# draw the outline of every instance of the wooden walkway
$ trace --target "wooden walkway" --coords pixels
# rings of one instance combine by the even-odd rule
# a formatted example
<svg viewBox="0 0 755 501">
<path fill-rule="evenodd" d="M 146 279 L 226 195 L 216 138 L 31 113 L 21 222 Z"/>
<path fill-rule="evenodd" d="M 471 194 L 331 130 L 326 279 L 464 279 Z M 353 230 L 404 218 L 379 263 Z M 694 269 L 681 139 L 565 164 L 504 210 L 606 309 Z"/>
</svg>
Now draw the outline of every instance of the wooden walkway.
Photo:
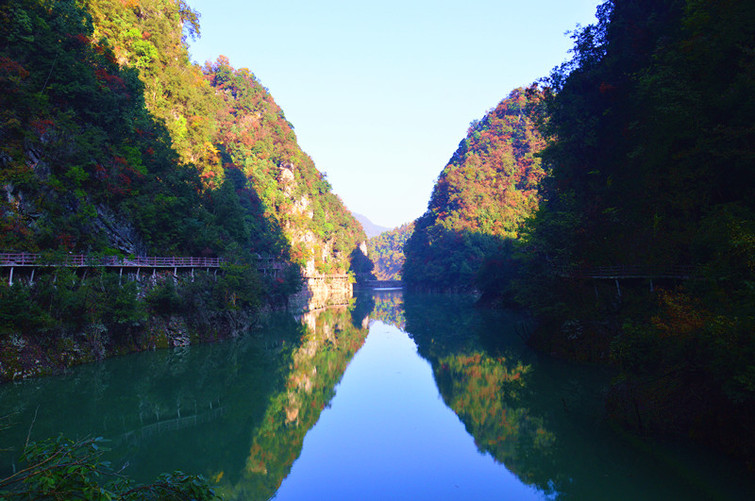
<svg viewBox="0 0 755 501">
<path fill-rule="evenodd" d="M 158 269 L 173 270 L 173 274 L 177 275 L 179 269 L 190 271 L 193 277 L 194 269 L 218 270 L 225 261 L 221 258 L 197 257 L 145 257 L 91 256 L 79 254 L 72 254 L 57 256 L 43 256 L 37 253 L 0 253 L 0 268 L 8 270 L 8 284 L 13 286 L 14 272 L 17 268 L 30 271 L 29 283 L 33 283 L 36 268 L 54 268 L 59 267 L 85 269 L 96 268 L 106 268 L 119 269 L 122 276 L 124 268 L 127 272 L 135 270 L 138 281 L 141 269 L 151 269 L 154 275 Z"/>
<path fill-rule="evenodd" d="M 8 284 L 13 285 L 14 272 L 17 268 L 30 271 L 29 281 L 33 283 L 35 270 L 39 268 L 54 268 L 58 267 L 86 269 L 93 268 L 102 268 L 119 269 L 122 276 L 124 269 L 128 273 L 136 273 L 137 281 L 142 270 L 152 270 L 153 276 L 157 270 L 172 270 L 174 275 L 178 274 L 179 270 L 194 273 L 194 269 L 217 270 L 228 262 L 222 258 L 214 257 L 182 257 L 178 256 L 164 257 L 145 257 L 90 256 L 81 254 L 56 255 L 48 256 L 35 253 L 25 253 L 0 253 L 0 269 L 8 270 Z M 291 264 L 270 256 L 257 255 L 257 271 L 262 275 L 280 279 Z M 348 280 L 350 275 L 344 274 L 305 276 L 303 278 L 311 284 L 316 282 L 335 279 L 340 280 Z"/>
<path fill-rule="evenodd" d="M 556 269 L 555 274 L 562 278 L 584 280 L 614 280 L 616 287 L 617 295 L 620 299 L 622 295 L 620 280 L 648 280 L 651 293 L 654 289 L 654 280 L 688 280 L 700 278 L 696 273 L 696 268 L 692 266 L 672 266 L 668 267 L 646 266 L 628 265 L 630 266 L 612 266 L 590 267 L 564 268 Z M 596 286 L 595 291 L 597 298 L 598 290 Z"/>
<path fill-rule="evenodd" d="M 691 266 L 675 266 L 667 267 L 645 266 L 608 266 L 590 267 L 562 268 L 556 269 L 556 275 L 563 278 L 610 280 L 637 279 L 668 279 L 687 280 L 695 278 L 695 267 Z"/>
<path fill-rule="evenodd" d="M 76 255 L 68 254 L 57 260 L 53 260 L 35 253 L 0 253 L 0 267 L 76 267 L 93 268 L 97 267 L 112 268 L 219 268 L 225 261 L 221 258 L 193 257 L 119 257 L 115 256 L 95 257 L 80 254 Z"/>
</svg>

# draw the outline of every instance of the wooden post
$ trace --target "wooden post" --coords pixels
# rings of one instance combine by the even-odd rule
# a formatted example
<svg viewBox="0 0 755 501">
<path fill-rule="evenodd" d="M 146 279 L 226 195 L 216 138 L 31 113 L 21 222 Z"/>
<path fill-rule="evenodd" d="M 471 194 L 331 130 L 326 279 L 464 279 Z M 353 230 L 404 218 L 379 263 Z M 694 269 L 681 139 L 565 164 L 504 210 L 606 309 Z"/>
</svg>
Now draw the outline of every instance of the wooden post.
<svg viewBox="0 0 755 501">
<path fill-rule="evenodd" d="M 34 281 L 35 268 L 32 268 L 31 275 L 29 283 L 29 285 L 33 285 Z"/>
<path fill-rule="evenodd" d="M 653 292 L 654 290 L 652 277 L 650 280 L 650 292 Z"/>
<path fill-rule="evenodd" d="M 122 266 L 119 271 L 119 286 L 123 285 L 122 284 L 121 282 L 122 278 Z"/>
<path fill-rule="evenodd" d="M 139 281 L 139 277 L 140 269 L 141 268 L 137 267 L 136 278 L 137 283 Z"/>
<path fill-rule="evenodd" d="M 13 278 L 14 268 L 12 265 L 10 269 L 9 282 L 9 286 L 12 286 L 13 284 Z"/>
<path fill-rule="evenodd" d="M 619 281 L 618 279 L 615 279 L 615 281 L 617 289 L 618 297 L 621 298 L 621 292 L 620 288 Z"/>
</svg>

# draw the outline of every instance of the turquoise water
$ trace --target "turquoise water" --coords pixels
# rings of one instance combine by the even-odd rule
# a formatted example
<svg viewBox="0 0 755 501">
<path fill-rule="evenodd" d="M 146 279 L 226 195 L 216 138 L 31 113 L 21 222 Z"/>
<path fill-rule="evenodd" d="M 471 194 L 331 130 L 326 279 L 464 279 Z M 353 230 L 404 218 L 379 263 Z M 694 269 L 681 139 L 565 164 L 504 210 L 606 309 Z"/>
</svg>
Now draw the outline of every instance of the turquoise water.
<svg viewBox="0 0 755 501">
<path fill-rule="evenodd" d="M 525 347 L 515 328 L 523 320 L 512 312 L 488 312 L 474 309 L 469 298 L 444 296 L 403 296 L 401 292 L 386 291 L 359 297 L 353 308 L 330 309 L 301 316 L 279 315 L 268 320 L 264 327 L 239 339 L 215 344 L 131 355 L 75 369 L 65 375 L 0 386 L 0 413 L 8 427 L 0 431 L 0 448 L 16 449 L 0 453 L 0 478 L 19 467 L 15 459 L 28 434 L 32 440 L 63 434 L 70 437 L 102 436 L 110 440 L 109 460 L 139 481 L 148 481 L 161 472 L 177 469 L 207 476 L 226 499 L 642 499 L 748 499 L 755 485 L 742 468 L 720 456 L 686 445 L 649 442 L 614 430 L 603 420 L 601 394 L 612 375 L 593 367 L 575 366 L 542 357 Z"/>
</svg>

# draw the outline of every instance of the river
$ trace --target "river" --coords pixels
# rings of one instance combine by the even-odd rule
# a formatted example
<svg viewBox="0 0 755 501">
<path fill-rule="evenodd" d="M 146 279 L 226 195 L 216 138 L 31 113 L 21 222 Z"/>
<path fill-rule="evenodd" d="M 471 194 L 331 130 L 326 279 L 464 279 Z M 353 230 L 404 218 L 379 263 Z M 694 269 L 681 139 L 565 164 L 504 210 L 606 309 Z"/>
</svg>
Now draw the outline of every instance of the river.
<svg viewBox="0 0 755 501">
<path fill-rule="evenodd" d="M 353 306 L 316 311 L 302 315 L 272 314 L 263 327 L 241 338 L 218 343 L 130 355 L 72 369 L 65 375 L 0 385 L 0 451 L 0 479 L 17 469 L 16 457 L 28 435 L 33 440 L 64 434 L 71 438 L 102 436 L 109 440 L 108 459 L 138 481 L 152 481 L 160 472 L 178 470 L 205 475 L 225 499 L 558 499 L 593 500 L 746 499 L 755 489 L 755 483 L 740 465 L 691 445 L 644 440 L 614 429 L 604 419 L 600 397 L 612 375 L 603 369 L 560 362 L 530 351 L 520 338 L 522 319 L 517 313 L 475 310 L 469 297 L 403 295 L 399 290 L 359 294 Z"/>
</svg>

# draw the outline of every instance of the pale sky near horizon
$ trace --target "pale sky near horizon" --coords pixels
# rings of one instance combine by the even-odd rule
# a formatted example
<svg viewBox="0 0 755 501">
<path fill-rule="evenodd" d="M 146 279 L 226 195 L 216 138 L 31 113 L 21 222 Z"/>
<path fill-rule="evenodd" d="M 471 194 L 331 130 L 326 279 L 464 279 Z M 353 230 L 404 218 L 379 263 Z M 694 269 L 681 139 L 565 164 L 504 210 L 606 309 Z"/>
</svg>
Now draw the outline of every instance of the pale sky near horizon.
<svg viewBox="0 0 755 501">
<path fill-rule="evenodd" d="M 299 145 L 311 157 L 349 209 L 366 216 L 375 224 L 392 228 L 416 218 L 425 211 L 435 180 L 466 134 L 470 121 L 480 118 L 517 87 L 529 85 L 569 58 L 572 41 L 565 32 L 594 22 L 599 0 L 455 0 L 383 0 L 379 1 L 305 0 L 186 0 L 200 14 L 201 38 L 190 42 L 191 59 L 199 64 L 225 54 L 234 68 L 248 67 L 268 89 L 295 129 Z"/>
</svg>

